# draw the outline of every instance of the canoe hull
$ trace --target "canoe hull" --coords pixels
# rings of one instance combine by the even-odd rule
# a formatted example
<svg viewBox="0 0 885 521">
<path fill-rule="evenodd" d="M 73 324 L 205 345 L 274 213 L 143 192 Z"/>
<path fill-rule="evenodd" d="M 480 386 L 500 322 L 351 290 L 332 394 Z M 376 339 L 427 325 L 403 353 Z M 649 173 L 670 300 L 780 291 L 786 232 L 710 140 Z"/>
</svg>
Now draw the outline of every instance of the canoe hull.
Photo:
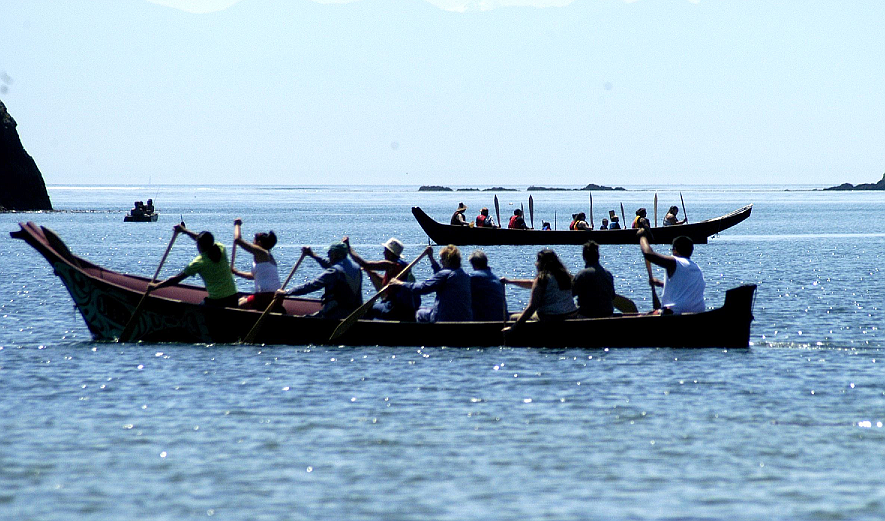
<svg viewBox="0 0 885 521">
<path fill-rule="evenodd" d="M 486 228 L 448 225 L 438 222 L 430 217 L 419 207 L 412 207 L 412 213 L 424 231 L 436 244 L 477 245 L 580 245 L 592 240 L 600 244 L 638 244 L 635 229 L 573 231 L 567 230 L 520 230 L 501 228 Z M 709 237 L 736 225 L 749 217 L 753 206 L 748 205 L 726 215 L 712 219 L 689 224 L 652 228 L 651 242 L 657 244 L 671 244 L 674 238 L 684 235 L 689 237 L 697 244 L 706 244 Z"/>
<path fill-rule="evenodd" d="M 124 222 L 157 222 L 159 213 L 153 213 L 140 216 L 134 216 L 130 214 L 124 215 Z"/>
<path fill-rule="evenodd" d="M 728 290 L 723 307 L 696 314 L 663 316 L 623 315 L 600 319 L 579 319 L 553 323 L 528 322 L 516 334 L 503 336 L 501 322 L 472 322 L 426 324 L 361 320 L 331 345 L 352 345 L 480 347 L 512 346 L 517 347 L 725 347 L 748 348 L 755 286 L 750 285 Z M 27 222 L 10 235 L 24 240 L 45 257 L 69 292 L 96 341 L 116 341 L 138 304 L 149 280 L 104 269 L 72 254 L 51 230 Z M 210 308 L 199 304 L 206 294 L 202 288 L 182 285 L 158 290 L 147 299 L 137 320 L 132 339 L 149 342 L 234 343 L 244 338 L 260 316 L 260 311 L 229 308 Z M 257 337 L 257 343 L 299 345 L 329 344 L 329 337 L 341 321 L 305 316 L 320 309 L 319 301 L 312 299 L 286 299 L 287 314 L 272 313 L 267 316 Z"/>
</svg>

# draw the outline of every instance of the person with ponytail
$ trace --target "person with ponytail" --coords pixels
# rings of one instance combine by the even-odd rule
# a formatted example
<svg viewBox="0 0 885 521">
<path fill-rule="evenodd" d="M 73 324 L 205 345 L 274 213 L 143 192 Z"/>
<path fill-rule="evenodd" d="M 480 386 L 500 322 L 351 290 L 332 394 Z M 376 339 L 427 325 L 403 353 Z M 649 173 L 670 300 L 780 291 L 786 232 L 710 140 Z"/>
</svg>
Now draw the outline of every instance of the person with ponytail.
<svg viewBox="0 0 885 521">
<path fill-rule="evenodd" d="M 281 284 L 276 260 L 270 250 L 277 244 L 277 237 L 273 231 L 256 233 L 252 242 L 243 240 L 241 230 L 242 220 L 237 218 L 234 222 L 234 243 L 254 256 L 251 272 L 246 272 L 238 270 L 232 266 L 231 270 L 234 275 L 254 281 L 255 293 L 239 299 L 239 307 L 247 309 L 259 309 L 264 310 L 274 298 L 275 291 L 281 288 Z M 276 310 L 280 312 L 284 311 L 282 304 L 277 302 Z"/>
<path fill-rule="evenodd" d="M 219 307 L 237 307 L 238 301 L 238 292 L 230 268 L 224 245 L 215 241 L 214 236 L 208 231 L 197 233 L 187 229 L 179 224 L 174 227 L 175 232 L 184 234 L 195 240 L 199 254 L 179 274 L 158 283 L 152 283 L 150 287 L 152 291 L 159 288 L 176 285 L 190 276 L 199 274 L 203 280 L 208 294 L 203 303 L 207 305 Z"/>
</svg>

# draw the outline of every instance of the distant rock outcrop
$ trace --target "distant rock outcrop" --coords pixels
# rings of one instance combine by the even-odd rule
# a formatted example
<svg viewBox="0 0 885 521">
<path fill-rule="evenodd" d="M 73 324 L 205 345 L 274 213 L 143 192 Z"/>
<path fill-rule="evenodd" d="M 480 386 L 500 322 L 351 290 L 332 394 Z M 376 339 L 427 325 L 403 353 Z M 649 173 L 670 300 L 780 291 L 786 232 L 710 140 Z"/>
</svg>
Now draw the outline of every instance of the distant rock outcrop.
<svg viewBox="0 0 885 521">
<path fill-rule="evenodd" d="M 528 187 L 527 191 L 623 191 L 626 189 L 622 187 L 611 187 L 593 184 L 591 183 L 583 188 L 577 189 L 554 187 L 532 186 Z"/>
<path fill-rule="evenodd" d="M 13 211 L 52 210 L 51 202 L 48 195 L 43 178 L 33 158 L 24 150 L 16 129 L 16 122 L 8 113 L 4 104 L 0 100 L 0 211 Z"/>
<path fill-rule="evenodd" d="M 423 185 L 419 187 L 419 191 L 446 192 L 453 191 L 451 188 L 443 186 L 435 186 Z"/>
<path fill-rule="evenodd" d="M 883 174 L 883 179 L 874 184 L 870 183 L 866 183 L 855 185 L 848 183 L 844 183 L 840 185 L 823 189 L 824 190 L 849 191 L 854 190 L 885 190 L 885 174 Z"/>
</svg>

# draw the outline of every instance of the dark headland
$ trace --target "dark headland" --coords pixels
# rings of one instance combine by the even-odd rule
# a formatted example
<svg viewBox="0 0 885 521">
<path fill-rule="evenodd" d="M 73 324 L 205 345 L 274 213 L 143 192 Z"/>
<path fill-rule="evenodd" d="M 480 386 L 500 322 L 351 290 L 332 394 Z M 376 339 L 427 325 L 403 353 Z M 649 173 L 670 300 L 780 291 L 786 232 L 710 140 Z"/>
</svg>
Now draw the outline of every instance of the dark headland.
<svg viewBox="0 0 885 521">
<path fill-rule="evenodd" d="M 825 190 L 846 191 L 859 190 L 885 190 L 885 174 L 883 174 L 883 178 L 876 183 L 866 183 L 855 185 L 848 183 L 844 183 L 840 185 L 822 189 Z"/>
<path fill-rule="evenodd" d="M 34 160 L 25 150 L 22 145 L 16 129 L 17 124 L 8 112 L 5 105 L 0 100 L 0 211 L 21 211 L 52 210 L 51 202 L 47 192 L 43 178 Z"/>
</svg>

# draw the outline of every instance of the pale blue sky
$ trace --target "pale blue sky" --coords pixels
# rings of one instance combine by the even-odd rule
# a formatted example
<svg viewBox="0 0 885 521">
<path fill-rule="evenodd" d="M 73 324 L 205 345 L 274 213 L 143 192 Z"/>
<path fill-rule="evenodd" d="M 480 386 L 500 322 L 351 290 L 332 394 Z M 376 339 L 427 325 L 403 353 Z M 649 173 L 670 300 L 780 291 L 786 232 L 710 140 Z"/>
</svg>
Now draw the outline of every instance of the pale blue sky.
<svg viewBox="0 0 885 521">
<path fill-rule="evenodd" d="M 17 122 L 21 139 L 42 170 L 47 183 L 171 183 L 541 185 L 731 183 L 807 183 L 824 185 L 879 181 L 885 169 L 885 1 L 635 0 L 359 0 L 351 3 L 255 0 L 31 0 L 4 3 L 0 11 L 0 96 Z"/>
</svg>

